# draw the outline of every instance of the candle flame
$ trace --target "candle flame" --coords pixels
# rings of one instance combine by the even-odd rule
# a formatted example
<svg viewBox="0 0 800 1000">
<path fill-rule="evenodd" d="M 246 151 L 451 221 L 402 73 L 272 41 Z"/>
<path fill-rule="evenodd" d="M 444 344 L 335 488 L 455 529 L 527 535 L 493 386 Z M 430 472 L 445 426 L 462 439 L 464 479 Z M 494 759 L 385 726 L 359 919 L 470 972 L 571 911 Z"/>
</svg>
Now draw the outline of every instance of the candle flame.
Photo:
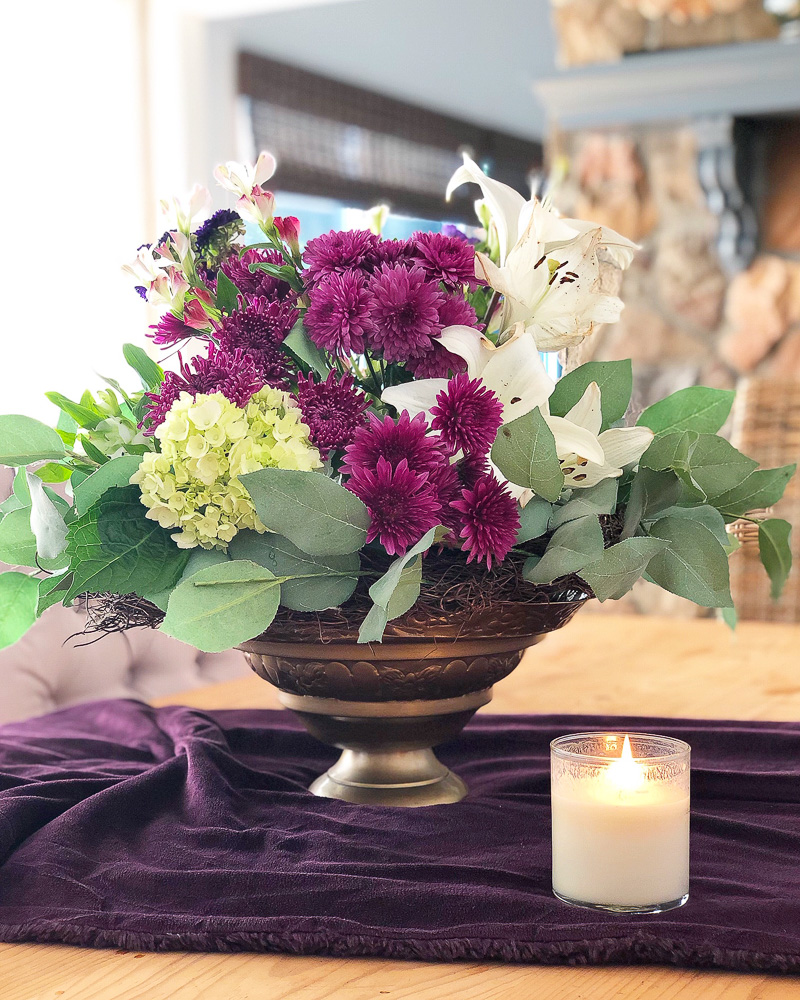
<svg viewBox="0 0 800 1000">
<path fill-rule="evenodd" d="M 610 763 L 606 771 L 606 779 L 621 792 L 632 792 L 641 787 L 645 779 L 644 770 L 640 763 L 634 759 L 632 752 L 629 736 L 625 735 L 620 757 Z"/>
</svg>

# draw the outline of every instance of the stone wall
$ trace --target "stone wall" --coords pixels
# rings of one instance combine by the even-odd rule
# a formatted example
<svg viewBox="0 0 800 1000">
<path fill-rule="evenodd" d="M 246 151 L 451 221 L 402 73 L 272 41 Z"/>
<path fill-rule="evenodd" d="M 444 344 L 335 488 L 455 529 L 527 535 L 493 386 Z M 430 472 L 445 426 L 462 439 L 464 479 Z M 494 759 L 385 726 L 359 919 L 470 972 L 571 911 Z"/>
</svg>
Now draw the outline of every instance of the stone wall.
<svg viewBox="0 0 800 1000">
<path fill-rule="evenodd" d="M 672 391 L 694 384 L 734 389 L 742 375 L 800 380 L 800 255 L 795 260 L 790 252 L 760 254 L 746 270 L 730 278 L 721 267 L 715 246 L 719 222 L 708 206 L 698 180 L 695 132 L 691 125 L 678 123 L 611 132 L 577 132 L 552 136 L 550 154 L 570 164 L 567 178 L 554 197 L 563 213 L 606 224 L 640 243 L 641 251 L 623 278 L 620 294 L 626 304 L 620 322 L 599 329 L 567 357 L 568 368 L 585 361 L 633 358 L 635 376 L 633 406 L 635 413 Z M 688 615 L 699 613 L 692 605 L 641 582 L 622 605 L 629 610 Z M 800 224 L 792 234 L 787 231 L 787 212 L 778 207 L 784 248 L 796 240 L 800 251 Z M 796 173 L 791 203 L 796 206 Z M 771 199 L 780 207 L 785 200 Z"/>
</svg>

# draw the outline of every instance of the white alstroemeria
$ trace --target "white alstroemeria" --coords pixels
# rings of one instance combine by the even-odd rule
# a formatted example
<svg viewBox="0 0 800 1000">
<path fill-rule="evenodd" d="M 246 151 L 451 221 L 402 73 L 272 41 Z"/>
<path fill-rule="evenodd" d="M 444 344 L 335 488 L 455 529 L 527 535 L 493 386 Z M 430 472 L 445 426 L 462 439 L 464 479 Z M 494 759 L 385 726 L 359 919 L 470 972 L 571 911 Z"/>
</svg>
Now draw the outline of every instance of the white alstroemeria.
<svg viewBox="0 0 800 1000">
<path fill-rule="evenodd" d="M 622 308 L 621 299 L 601 291 L 599 251 L 604 251 L 621 269 L 630 265 L 636 245 L 610 229 L 563 217 L 534 197 L 528 202 L 515 190 L 486 176 L 472 160 L 465 156 L 463 166 L 456 171 L 447 188 L 447 197 L 463 182 L 479 183 L 490 211 L 500 244 L 499 267 L 484 253 L 476 253 L 476 274 L 504 296 L 500 320 L 500 333 L 522 321 L 541 350 L 553 351 L 578 343 L 592 332 L 594 324 L 617 321 Z"/>
<path fill-rule="evenodd" d="M 159 275 L 147 288 L 146 299 L 152 305 L 177 313 L 182 312 L 186 293 L 190 287 L 188 282 L 178 268 L 173 266 Z"/>
<path fill-rule="evenodd" d="M 236 210 L 244 220 L 254 222 L 263 229 L 271 226 L 273 221 L 275 202 L 274 196 L 271 191 L 266 191 L 257 185 L 247 196 L 243 196 L 238 199 L 236 205 Z"/>
<path fill-rule="evenodd" d="M 169 217 L 175 219 L 177 230 L 187 235 L 191 233 L 194 219 L 205 214 L 210 210 L 212 203 L 210 192 L 202 185 L 196 184 L 187 198 L 174 197 L 160 201 L 162 212 Z"/>
<path fill-rule="evenodd" d="M 600 433 L 602 423 L 601 392 L 597 383 L 591 382 L 580 399 L 564 417 L 550 416 L 548 403 L 542 407 L 545 419 L 555 437 L 557 453 L 567 488 L 588 488 L 607 478 L 616 478 L 621 475 L 624 466 L 639 459 L 655 436 L 647 427 L 612 428 Z M 580 440 L 588 432 L 595 441 L 602 456 L 600 461 L 597 457 L 597 448 L 589 452 Z"/>
<path fill-rule="evenodd" d="M 158 278 L 163 276 L 166 270 L 175 265 L 175 261 L 159 256 L 155 256 L 152 247 L 144 246 L 139 250 L 135 259 L 130 263 L 122 266 L 122 270 L 133 277 L 139 285 L 147 287 Z"/>
<path fill-rule="evenodd" d="M 233 161 L 229 161 L 216 167 L 213 175 L 222 188 L 238 196 L 249 198 L 254 188 L 258 187 L 271 178 L 275 172 L 277 164 L 274 156 L 266 151 L 261 151 L 254 166 Z"/>
</svg>

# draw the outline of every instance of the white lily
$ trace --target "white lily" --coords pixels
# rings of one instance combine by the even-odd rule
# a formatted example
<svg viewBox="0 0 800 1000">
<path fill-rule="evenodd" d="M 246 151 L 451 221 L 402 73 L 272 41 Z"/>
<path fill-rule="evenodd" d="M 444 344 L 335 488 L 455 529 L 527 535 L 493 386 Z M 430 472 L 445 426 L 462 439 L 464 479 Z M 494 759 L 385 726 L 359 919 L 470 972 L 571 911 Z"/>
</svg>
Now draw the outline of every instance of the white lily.
<svg viewBox="0 0 800 1000">
<path fill-rule="evenodd" d="M 267 151 L 261 151 L 254 166 L 231 161 L 217 166 L 214 171 L 214 176 L 218 183 L 226 190 L 240 197 L 249 198 L 254 188 L 258 187 L 274 175 L 277 165 L 275 157 Z"/>
<path fill-rule="evenodd" d="M 588 488 L 607 478 L 616 478 L 622 475 L 623 467 L 640 458 L 654 437 L 653 431 L 644 427 L 612 428 L 600 433 L 602 423 L 601 392 L 597 383 L 591 382 L 579 401 L 562 417 L 549 415 L 549 405 L 545 404 L 542 408 L 547 423 L 555 436 L 557 453 L 567 488 Z M 588 433 L 597 445 L 589 451 L 580 440 Z M 598 450 L 601 456 L 598 461 Z"/>
<path fill-rule="evenodd" d="M 591 333 L 595 323 L 615 322 L 624 306 L 618 297 L 605 294 L 600 287 L 600 263 L 597 251 L 604 250 L 621 269 L 630 265 L 636 245 L 610 229 L 571 219 L 565 219 L 535 198 L 527 201 L 515 190 L 486 176 L 466 154 L 463 166 L 456 171 L 447 188 L 448 199 L 455 188 L 466 182 L 479 183 L 491 213 L 499 241 L 499 267 L 484 253 L 476 253 L 476 274 L 505 297 L 499 323 L 501 333 L 521 321 L 542 351 L 553 351 L 578 343 Z"/>
<path fill-rule="evenodd" d="M 187 198 L 180 198 L 176 196 L 160 202 L 162 212 L 166 215 L 175 219 L 177 230 L 187 235 L 191 233 L 193 221 L 196 217 L 206 214 L 211 208 L 212 200 L 209 190 L 202 185 L 196 184 Z"/>
</svg>

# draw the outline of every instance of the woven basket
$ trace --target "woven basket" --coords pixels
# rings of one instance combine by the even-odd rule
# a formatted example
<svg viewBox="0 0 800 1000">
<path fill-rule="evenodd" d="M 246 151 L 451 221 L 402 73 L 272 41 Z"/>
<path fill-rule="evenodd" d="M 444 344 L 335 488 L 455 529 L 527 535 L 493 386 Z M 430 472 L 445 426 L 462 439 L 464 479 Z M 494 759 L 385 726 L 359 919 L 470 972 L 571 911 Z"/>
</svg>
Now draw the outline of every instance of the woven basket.
<svg viewBox="0 0 800 1000">
<path fill-rule="evenodd" d="M 800 459 L 800 381 L 770 379 L 753 377 L 741 381 L 738 387 L 731 440 L 737 448 L 756 459 L 765 467 L 785 465 Z M 768 515 L 784 518 L 795 526 L 792 536 L 794 566 L 779 602 L 773 602 L 770 596 L 770 584 L 759 558 L 757 526 L 745 521 L 736 521 L 729 529 L 743 545 L 730 559 L 731 589 L 740 619 L 782 622 L 800 622 L 800 495 L 800 475 L 790 480 L 783 498 L 772 510 L 752 512 L 756 518 Z"/>
</svg>

